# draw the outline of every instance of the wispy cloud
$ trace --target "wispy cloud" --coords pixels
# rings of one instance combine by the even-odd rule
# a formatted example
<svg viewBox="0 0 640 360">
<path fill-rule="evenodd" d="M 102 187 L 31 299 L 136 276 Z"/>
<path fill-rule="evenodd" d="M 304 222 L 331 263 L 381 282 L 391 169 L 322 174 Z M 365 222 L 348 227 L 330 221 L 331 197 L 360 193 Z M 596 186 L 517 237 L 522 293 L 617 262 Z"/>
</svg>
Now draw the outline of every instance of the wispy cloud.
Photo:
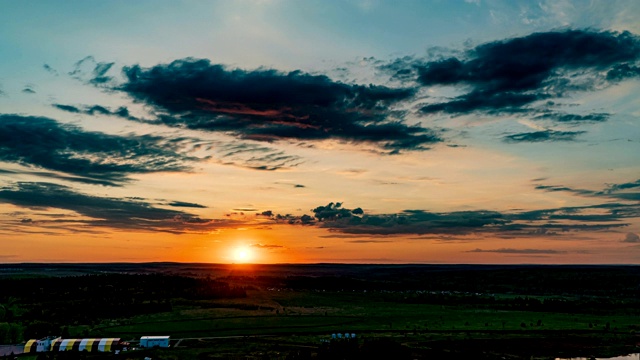
<svg viewBox="0 0 640 360">
<path fill-rule="evenodd" d="M 0 188 L 0 202 L 8 203 L 33 210 L 60 209 L 73 211 L 81 216 L 66 216 L 59 219 L 37 221 L 31 220 L 24 222 L 24 215 L 18 221 L 26 225 L 34 226 L 66 227 L 72 224 L 83 226 L 116 229 L 123 230 L 154 231 L 178 233 L 202 231 L 229 226 L 234 226 L 241 222 L 233 220 L 219 220 L 203 219 L 195 215 L 181 211 L 160 208 L 144 201 L 131 198 L 118 198 L 94 196 L 78 192 L 69 187 L 57 184 L 38 182 L 18 182 Z"/>
<path fill-rule="evenodd" d="M 285 247 L 281 245 L 269 244 L 263 244 L 257 243 L 259 244 L 251 244 L 250 246 L 255 248 L 268 249 L 281 249 Z"/>
<path fill-rule="evenodd" d="M 159 137 L 130 135 L 120 136 L 86 131 L 76 126 L 61 123 L 49 118 L 17 115 L 13 114 L 0 114 L 0 160 L 74 175 L 72 180 L 113 185 L 128 181 L 129 174 L 165 171 L 184 171 L 189 169 L 186 163 L 190 160 L 187 156 L 180 154 L 171 142 Z"/>
<path fill-rule="evenodd" d="M 549 249 L 518 249 L 510 248 L 488 249 L 483 249 L 477 248 L 466 252 L 475 253 L 493 253 L 510 254 L 533 255 L 546 255 L 565 254 L 566 251 L 555 250 Z"/>
<path fill-rule="evenodd" d="M 205 206 L 200 204 L 194 203 L 185 202 L 179 201 L 171 201 L 173 202 L 169 202 L 167 205 L 174 207 L 181 207 L 200 208 L 208 208 Z"/>
<path fill-rule="evenodd" d="M 518 143 L 519 142 L 540 142 L 563 141 L 574 141 L 576 137 L 587 132 L 585 131 L 564 131 L 545 130 L 541 131 L 523 133 L 519 133 L 508 135 L 503 138 L 506 142 Z"/>
<path fill-rule="evenodd" d="M 598 190 L 582 189 L 559 185 L 539 185 L 534 188 L 550 192 L 567 192 L 582 196 L 593 197 L 598 197 L 634 201 L 640 200 L 640 179 L 633 182 L 629 182 L 616 184 L 609 184 L 602 190 Z"/>
<path fill-rule="evenodd" d="M 208 159 L 217 159 L 217 162 L 223 165 L 232 165 L 257 170 L 271 171 L 296 167 L 305 161 L 302 158 L 296 155 L 284 153 L 284 151 L 246 141 L 234 141 L 230 142 L 203 140 L 192 138 L 181 138 L 180 141 L 186 147 L 190 147 L 194 150 L 203 150 L 212 155 L 206 155 Z M 128 108 L 124 106 L 113 109 L 98 105 L 86 105 L 78 106 L 62 104 L 52 104 L 56 108 L 66 112 L 90 115 L 105 115 L 117 117 L 128 120 L 143 122 L 155 122 L 151 120 L 141 119 L 131 115 Z"/>
</svg>

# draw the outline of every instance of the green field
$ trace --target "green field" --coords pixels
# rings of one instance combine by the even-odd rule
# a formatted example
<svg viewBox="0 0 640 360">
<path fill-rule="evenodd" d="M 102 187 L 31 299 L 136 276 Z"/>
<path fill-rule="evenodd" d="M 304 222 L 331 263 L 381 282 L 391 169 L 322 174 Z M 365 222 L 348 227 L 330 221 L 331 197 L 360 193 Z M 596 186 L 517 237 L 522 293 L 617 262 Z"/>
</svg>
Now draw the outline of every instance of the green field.
<svg viewBox="0 0 640 360">
<path fill-rule="evenodd" d="M 479 276 L 475 268 L 427 269 L 411 278 L 399 277 L 406 269 L 383 267 L 373 276 L 367 268 L 314 267 L 301 277 L 299 269 L 268 268 L 269 276 L 255 276 L 256 271 L 212 278 L 206 268 L 189 276 L 159 275 L 148 276 L 128 275 L 47 278 L 22 276 L 15 285 L 29 280 L 30 287 L 17 287 L 1 301 L 5 321 L 11 320 L 10 329 L 24 329 L 24 336 L 61 335 L 70 338 L 93 337 L 119 337 L 135 346 L 141 335 L 170 335 L 172 348 L 131 351 L 117 355 L 55 354 L 54 359 L 167 359 L 521 359 L 553 359 L 557 357 L 603 357 L 639 352 L 640 310 L 638 292 L 640 273 L 637 268 L 550 269 L 518 269 L 518 276 L 511 275 L 512 269 L 489 269 Z M 596 278 L 605 284 L 594 289 L 574 281 L 585 278 L 584 282 Z M 329 340 L 336 333 L 356 333 L 357 340 Z M 465 282 L 460 279 L 473 277 L 482 280 L 487 292 L 477 292 L 476 280 Z M 523 274 L 527 276 L 529 285 L 519 285 Z M 552 279 L 546 285 L 539 278 Z M 26 354 L 23 359 L 38 359 Z M 535 291 L 526 287 L 536 284 Z"/>
<path fill-rule="evenodd" d="M 214 304 L 201 303 L 204 308 L 178 308 L 171 312 L 135 317 L 116 324 L 112 321 L 98 325 L 90 331 L 92 336 L 131 335 L 129 336 L 171 334 L 177 337 L 250 335 L 285 333 L 336 332 L 415 331 L 427 332 L 454 331 L 513 331 L 574 330 L 595 332 L 605 332 L 607 323 L 611 332 L 632 332 L 640 322 L 640 317 L 623 314 L 591 315 L 524 311 L 493 310 L 468 306 L 390 303 L 371 294 L 299 292 L 295 291 L 274 293 L 266 304 L 260 300 L 266 297 L 263 291 L 255 291 L 248 294 L 248 298 Z M 270 307 L 275 303 L 278 310 L 241 310 L 249 305 Z M 207 306 L 226 306 L 226 308 L 206 308 Z"/>
</svg>

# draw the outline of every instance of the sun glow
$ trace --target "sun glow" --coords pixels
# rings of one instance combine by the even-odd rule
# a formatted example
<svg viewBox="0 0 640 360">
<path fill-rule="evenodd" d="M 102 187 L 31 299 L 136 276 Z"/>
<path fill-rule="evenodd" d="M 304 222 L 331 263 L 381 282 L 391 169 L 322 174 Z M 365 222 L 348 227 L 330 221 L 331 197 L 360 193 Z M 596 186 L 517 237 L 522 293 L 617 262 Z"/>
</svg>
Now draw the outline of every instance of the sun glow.
<svg viewBox="0 0 640 360">
<path fill-rule="evenodd" d="M 234 251 L 234 255 L 233 257 L 235 261 L 235 262 L 242 263 L 246 263 L 251 261 L 253 257 L 253 255 L 250 249 L 246 247 L 240 247 L 242 248 L 238 248 Z"/>
</svg>

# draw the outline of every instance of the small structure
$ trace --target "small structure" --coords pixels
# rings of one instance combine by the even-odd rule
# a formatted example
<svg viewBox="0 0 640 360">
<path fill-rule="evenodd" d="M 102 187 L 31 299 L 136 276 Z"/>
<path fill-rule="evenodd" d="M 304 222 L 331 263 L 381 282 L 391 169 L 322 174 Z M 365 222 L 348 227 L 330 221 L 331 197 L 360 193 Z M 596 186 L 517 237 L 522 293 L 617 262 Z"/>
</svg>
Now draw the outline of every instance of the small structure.
<svg viewBox="0 0 640 360">
<path fill-rule="evenodd" d="M 51 350 L 51 346 L 52 342 L 61 339 L 58 337 L 47 337 L 42 339 L 36 340 L 38 339 L 31 339 L 27 341 L 24 347 L 24 353 L 39 352 L 46 352 Z"/>
<path fill-rule="evenodd" d="M 164 348 L 169 348 L 170 336 L 142 336 L 140 339 L 140 348 L 151 348 L 155 347 Z"/>
<path fill-rule="evenodd" d="M 66 339 L 51 337 L 38 340 L 32 339 L 27 341 L 24 348 L 24 353 L 43 352 L 54 351 L 52 352 L 73 351 L 102 352 L 110 352 L 121 349 L 123 343 L 120 340 L 120 338 L 94 338 L 72 339 Z"/>
</svg>

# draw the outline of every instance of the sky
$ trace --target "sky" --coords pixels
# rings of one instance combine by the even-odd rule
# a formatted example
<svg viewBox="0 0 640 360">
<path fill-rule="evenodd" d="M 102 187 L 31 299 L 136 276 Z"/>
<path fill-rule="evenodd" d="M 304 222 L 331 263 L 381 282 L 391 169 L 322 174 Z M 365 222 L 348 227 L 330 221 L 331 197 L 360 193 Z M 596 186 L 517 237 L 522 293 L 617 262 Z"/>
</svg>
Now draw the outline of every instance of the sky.
<svg viewBox="0 0 640 360">
<path fill-rule="evenodd" d="M 364 263 L 502 264 L 640 264 L 640 2 L 633 0 L 465 0 L 385 1 L 381 0 L 93 1 L 0 1 L 0 255 L 0 263 L 51 262 Z"/>
</svg>

